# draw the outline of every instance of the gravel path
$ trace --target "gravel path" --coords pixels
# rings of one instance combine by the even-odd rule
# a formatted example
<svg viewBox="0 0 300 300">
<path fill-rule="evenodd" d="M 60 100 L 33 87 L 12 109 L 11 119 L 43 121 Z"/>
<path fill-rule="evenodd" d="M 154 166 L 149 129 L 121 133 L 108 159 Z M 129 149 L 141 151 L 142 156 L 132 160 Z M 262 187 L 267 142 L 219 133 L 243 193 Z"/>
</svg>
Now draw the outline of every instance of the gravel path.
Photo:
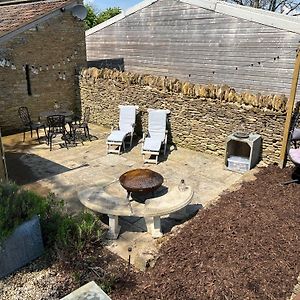
<svg viewBox="0 0 300 300">
<path fill-rule="evenodd" d="M 49 265 L 45 258 L 41 258 L 14 274 L 0 281 L 0 300 L 30 300 L 34 299 L 45 300 L 55 300 L 59 299 L 71 291 L 74 284 L 72 277 L 66 272 L 59 271 L 57 265 Z"/>
</svg>

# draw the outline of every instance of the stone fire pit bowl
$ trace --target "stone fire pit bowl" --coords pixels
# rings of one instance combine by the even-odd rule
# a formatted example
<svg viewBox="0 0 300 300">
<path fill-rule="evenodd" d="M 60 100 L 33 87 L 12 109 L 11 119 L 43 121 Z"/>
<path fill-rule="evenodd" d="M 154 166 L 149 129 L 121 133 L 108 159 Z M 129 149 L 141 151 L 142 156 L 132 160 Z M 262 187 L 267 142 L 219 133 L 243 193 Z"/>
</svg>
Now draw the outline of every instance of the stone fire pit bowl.
<svg viewBox="0 0 300 300">
<path fill-rule="evenodd" d="M 162 185 L 163 181 L 163 176 L 158 173 L 153 171 L 149 169 L 136 169 L 128 171 L 120 176 L 119 181 L 122 187 L 127 191 L 128 195 L 128 198 L 130 193 L 134 193 L 147 194 L 151 192 L 153 193 L 156 190 Z"/>
</svg>

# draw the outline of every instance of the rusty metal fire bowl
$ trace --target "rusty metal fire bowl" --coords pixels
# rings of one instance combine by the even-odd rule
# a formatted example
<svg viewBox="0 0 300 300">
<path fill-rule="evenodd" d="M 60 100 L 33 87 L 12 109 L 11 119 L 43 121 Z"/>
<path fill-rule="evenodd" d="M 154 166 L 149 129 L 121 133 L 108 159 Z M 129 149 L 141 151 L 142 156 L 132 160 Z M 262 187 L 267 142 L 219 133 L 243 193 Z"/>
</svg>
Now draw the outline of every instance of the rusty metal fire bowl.
<svg viewBox="0 0 300 300">
<path fill-rule="evenodd" d="M 128 194 L 133 193 L 147 194 L 151 192 L 153 193 L 156 190 L 162 185 L 163 181 L 163 176 L 158 173 L 153 171 L 149 169 L 135 169 L 127 172 L 121 175 L 119 179 L 121 186 L 126 190 Z"/>
</svg>

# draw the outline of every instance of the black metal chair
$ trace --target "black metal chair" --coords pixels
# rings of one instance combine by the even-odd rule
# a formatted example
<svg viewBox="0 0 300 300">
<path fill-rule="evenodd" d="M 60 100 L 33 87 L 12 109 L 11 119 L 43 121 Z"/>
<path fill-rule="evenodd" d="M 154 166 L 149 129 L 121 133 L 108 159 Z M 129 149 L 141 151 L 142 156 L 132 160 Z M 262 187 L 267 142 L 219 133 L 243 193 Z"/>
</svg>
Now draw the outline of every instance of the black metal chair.
<svg viewBox="0 0 300 300">
<path fill-rule="evenodd" d="M 88 107 L 86 108 L 85 108 L 83 116 L 82 121 L 79 121 L 79 123 L 75 122 L 74 124 L 69 124 L 70 126 L 70 130 L 73 137 L 75 140 L 76 134 L 76 133 L 79 129 L 83 129 L 85 137 L 89 139 L 91 142 L 91 140 L 88 123 L 90 118 L 90 108 Z"/>
<path fill-rule="evenodd" d="M 48 145 L 50 145 L 50 152 L 52 149 L 53 138 L 55 138 L 58 134 L 62 134 L 62 138 L 67 149 L 68 149 L 68 144 L 67 131 L 65 127 L 66 123 L 65 122 L 65 116 L 61 115 L 53 115 L 47 117 L 47 123 L 48 127 L 47 138 Z"/>
<path fill-rule="evenodd" d="M 23 136 L 23 142 L 25 141 L 25 137 L 26 131 L 30 130 L 31 134 L 31 139 L 33 136 L 33 130 L 37 131 L 36 132 L 39 143 L 40 143 L 39 129 L 43 128 L 46 136 L 46 131 L 45 124 L 44 124 L 40 122 L 32 122 L 29 111 L 27 107 L 19 107 L 18 112 L 20 118 L 22 122 L 24 127 Z"/>
</svg>

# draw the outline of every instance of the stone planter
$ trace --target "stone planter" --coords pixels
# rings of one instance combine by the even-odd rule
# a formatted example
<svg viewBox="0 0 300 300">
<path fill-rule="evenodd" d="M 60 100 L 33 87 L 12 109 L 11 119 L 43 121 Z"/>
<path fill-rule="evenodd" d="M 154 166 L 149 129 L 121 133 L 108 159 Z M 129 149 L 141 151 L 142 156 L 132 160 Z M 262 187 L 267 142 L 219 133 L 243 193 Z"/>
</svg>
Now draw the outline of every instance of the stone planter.
<svg viewBox="0 0 300 300">
<path fill-rule="evenodd" d="M 0 278 L 4 277 L 8 275 L 37 258 L 42 254 L 44 249 L 43 244 L 40 225 L 39 218 L 34 216 L 32 219 L 22 224 L 16 228 L 12 235 L 7 238 L 0 246 Z"/>
</svg>

